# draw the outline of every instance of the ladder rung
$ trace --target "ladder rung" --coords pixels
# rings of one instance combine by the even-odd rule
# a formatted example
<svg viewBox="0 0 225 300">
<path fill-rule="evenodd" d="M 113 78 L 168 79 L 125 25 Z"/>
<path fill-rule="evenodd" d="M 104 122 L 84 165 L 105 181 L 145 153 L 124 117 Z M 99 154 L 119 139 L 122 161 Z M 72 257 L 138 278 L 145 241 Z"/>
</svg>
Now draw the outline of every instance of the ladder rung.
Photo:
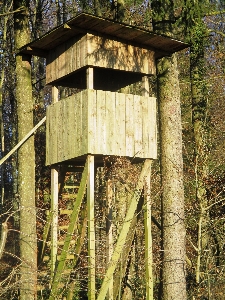
<svg viewBox="0 0 225 300">
<path fill-rule="evenodd" d="M 73 210 L 65 209 L 64 210 L 60 210 L 60 215 L 68 215 L 72 214 Z"/>
<path fill-rule="evenodd" d="M 62 188 L 67 189 L 75 189 L 79 188 L 79 185 L 66 185 Z"/>
<path fill-rule="evenodd" d="M 66 258 L 67 260 L 71 260 L 74 259 L 75 256 L 72 254 L 68 254 Z M 44 256 L 43 259 L 44 263 L 45 262 L 50 260 L 50 256 Z M 60 255 L 57 255 L 57 260 L 61 259 L 60 258 Z"/>
<path fill-rule="evenodd" d="M 58 241 L 57 243 L 59 246 L 64 245 L 65 241 L 63 240 Z M 75 241 L 74 239 L 70 241 L 70 245 L 74 245 L 76 243 L 76 239 Z M 50 248 L 51 244 L 51 241 L 48 241 L 47 243 L 47 247 L 48 245 Z"/>
<path fill-rule="evenodd" d="M 58 226 L 59 231 L 60 230 L 63 230 L 68 229 L 69 225 L 60 225 L 62 226 Z"/>
<path fill-rule="evenodd" d="M 37 285 L 37 291 L 51 290 L 50 289 L 50 285 L 48 284 L 45 285 L 47 286 L 41 285 Z M 63 283 L 59 283 L 58 286 L 59 288 L 63 288 L 64 286 L 64 284 Z"/>
<path fill-rule="evenodd" d="M 63 200 L 70 199 L 75 199 L 77 196 L 77 194 L 62 194 L 62 198 Z"/>
<path fill-rule="evenodd" d="M 59 245 L 64 245 L 65 241 L 64 240 L 58 241 L 57 245 L 58 244 Z M 73 245 L 77 242 L 75 240 L 71 240 L 70 243 L 70 245 Z"/>
</svg>

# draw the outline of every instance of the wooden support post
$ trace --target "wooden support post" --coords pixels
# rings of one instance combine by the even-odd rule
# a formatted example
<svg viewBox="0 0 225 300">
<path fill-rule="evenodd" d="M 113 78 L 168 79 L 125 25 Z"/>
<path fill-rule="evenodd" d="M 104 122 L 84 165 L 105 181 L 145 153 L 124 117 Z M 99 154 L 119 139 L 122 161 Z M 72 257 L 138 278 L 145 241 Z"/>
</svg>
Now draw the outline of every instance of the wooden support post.
<svg viewBox="0 0 225 300">
<path fill-rule="evenodd" d="M 88 299 L 91 300 L 95 300 L 95 238 L 94 217 L 94 156 L 89 155 L 87 159 L 88 159 L 88 174 L 87 195 L 87 199 L 88 221 L 88 267 L 89 265 L 88 274 Z"/>
<path fill-rule="evenodd" d="M 93 89 L 94 87 L 94 71 L 93 67 L 89 67 L 88 69 L 87 67 L 86 73 L 87 89 Z"/>
<path fill-rule="evenodd" d="M 143 76 L 142 79 L 142 96 L 149 97 L 149 85 L 148 76 Z"/>
<path fill-rule="evenodd" d="M 152 264 L 152 243 L 151 222 L 151 209 L 150 190 L 151 168 L 151 166 L 149 172 L 146 177 L 145 188 L 145 258 L 146 280 L 146 300 L 153 300 L 153 283 Z M 147 76 L 143 76 L 145 77 L 142 77 L 142 96 L 149 97 L 149 81 Z"/>
<path fill-rule="evenodd" d="M 52 216 L 51 235 L 51 276 L 52 280 L 54 276 L 56 262 L 57 256 L 57 252 L 58 232 L 58 171 L 56 168 L 52 168 L 51 171 L 51 210 Z"/>
<path fill-rule="evenodd" d="M 54 103 L 58 102 L 59 92 L 58 87 L 56 86 L 52 86 L 52 103 Z"/>
<path fill-rule="evenodd" d="M 145 210 L 144 218 L 145 222 L 144 221 L 145 228 L 145 259 L 146 279 L 146 300 L 153 300 L 153 284 L 152 263 L 152 243 L 151 222 L 151 205 L 150 192 L 150 188 L 151 172 L 150 170 L 147 176 L 146 175 L 145 190 L 145 194 L 144 192 L 145 200 L 145 204 L 144 202 Z"/>
<path fill-rule="evenodd" d="M 108 265 L 110 261 L 112 256 L 113 250 L 113 230 L 112 225 L 113 227 L 112 220 L 112 198 L 113 194 L 112 185 L 112 180 L 109 179 L 107 183 L 107 192 L 106 196 L 107 200 L 107 211 L 106 230 L 106 239 L 107 237 L 106 244 L 106 252 L 107 250 L 106 257 L 106 262 Z M 108 300 L 113 300 L 113 275 L 112 277 L 109 285 L 108 292 Z"/>
</svg>

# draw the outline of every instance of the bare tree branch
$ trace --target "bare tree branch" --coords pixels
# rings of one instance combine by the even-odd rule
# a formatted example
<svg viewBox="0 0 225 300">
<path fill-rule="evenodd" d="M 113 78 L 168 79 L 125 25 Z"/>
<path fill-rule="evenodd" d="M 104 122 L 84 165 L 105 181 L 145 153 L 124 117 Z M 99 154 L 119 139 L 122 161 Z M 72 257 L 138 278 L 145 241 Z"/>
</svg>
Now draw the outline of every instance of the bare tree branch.
<svg viewBox="0 0 225 300">
<path fill-rule="evenodd" d="M 12 14 L 23 11 L 26 9 L 24 6 L 22 6 L 16 10 L 14 10 L 14 11 L 1 14 L 0 13 L 0 18 L 2 16 L 6 16 Z"/>
</svg>

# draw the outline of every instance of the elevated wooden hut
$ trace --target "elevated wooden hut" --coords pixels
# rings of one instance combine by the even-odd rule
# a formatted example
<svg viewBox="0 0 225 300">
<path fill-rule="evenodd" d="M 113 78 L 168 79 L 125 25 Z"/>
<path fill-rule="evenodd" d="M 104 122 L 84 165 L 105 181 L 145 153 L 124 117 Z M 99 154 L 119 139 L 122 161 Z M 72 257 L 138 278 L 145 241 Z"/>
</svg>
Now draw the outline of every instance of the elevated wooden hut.
<svg viewBox="0 0 225 300">
<path fill-rule="evenodd" d="M 156 99 L 149 95 L 148 77 L 156 74 L 156 59 L 169 55 L 186 47 L 184 43 L 148 31 L 84 13 L 82 13 L 23 48 L 22 53 L 46 57 L 46 84 L 52 85 L 52 103 L 47 109 L 46 164 L 52 166 L 52 200 L 51 208 L 52 216 L 51 246 L 52 286 L 50 299 L 56 299 L 60 289 L 59 284 L 63 272 L 72 234 L 78 225 L 78 215 L 87 184 L 88 236 L 89 261 L 88 292 L 89 299 L 95 299 L 96 295 L 95 276 L 95 227 L 94 204 L 94 160 L 100 162 L 104 156 L 123 156 L 145 162 L 136 187 L 131 195 L 123 226 L 117 240 L 113 241 L 110 232 L 110 225 L 113 221 L 108 226 L 108 246 L 107 250 L 108 264 L 103 282 L 97 297 L 99 299 L 114 299 L 113 292 L 113 275 L 124 246 L 146 178 L 150 179 L 150 166 L 151 160 L 157 158 L 156 117 Z M 70 215 L 70 222 L 60 259 L 57 263 L 58 243 L 58 164 L 79 165 L 86 162 L 79 190 Z M 151 235 L 149 193 L 146 193 L 146 221 L 145 225 L 146 265 L 146 299 L 150 299 L 152 293 L 151 256 Z M 137 82 L 143 82 L 140 95 L 122 93 L 120 89 Z M 58 86 L 77 88 L 77 93 L 60 100 Z M 110 195 L 108 201 L 110 207 Z"/>
</svg>

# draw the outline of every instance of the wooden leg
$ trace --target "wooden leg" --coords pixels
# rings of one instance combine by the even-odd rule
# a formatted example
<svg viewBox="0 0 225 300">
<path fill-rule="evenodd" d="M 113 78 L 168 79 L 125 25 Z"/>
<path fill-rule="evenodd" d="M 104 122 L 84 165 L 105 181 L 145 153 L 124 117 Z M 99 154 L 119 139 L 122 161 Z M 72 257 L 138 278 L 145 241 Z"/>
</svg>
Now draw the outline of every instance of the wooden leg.
<svg viewBox="0 0 225 300">
<path fill-rule="evenodd" d="M 56 86 L 52 86 L 52 103 L 54 103 L 58 102 L 59 92 L 58 87 Z"/>
<path fill-rule="evenodd" d="M 112 185 L 112 181 L 110 180 L 108 180 L 107 185 L 107 214 L 106 227 L 107 239 L 106 243 L 107 243 L 106 247 L 107 251 L 106 256 L 106 261 L 107 265 L 108 265 L 111 259 L 113 251 L 113 242 L 112 215 L 112 198 L 113 194 Z M 108 300 L 113 300 L 113 276 L 110 281 L 109 287 L 108 290 Z"/>
<path fill-rule="evenodd" d="M 145 228 L 145 258 L 146 278 L 146 300 L 153 300 L 153 284 L 152 263 L 152 243 L 151 222 L 151 209 L 150 188 L 150 184 L 151 174 L 149 170 L 149 174 L 146 176 L 145 191 L 145 224 L 144 222 Z"/>
<path fill-rule="evenodd" d="M 94 87 L 94 69 L 92 67 L 88 67 L 86 72 L 87 88 L 88 89 L 93 89 Z"/>
<path fill-rule="evenodd" d="M 148 76 L 143 76 L 142 79 L 142 96 L 149 97 L 149 85 Z"/>
<path fill-rule="evenodd" d="M 53 280 L 55 268 L 57 256 L 57 252 L 58 232 L 58 173 L 57 169 L 53 168 L 51 170 L 51 211 L 52 217 L 51 236 L 51 277 Z"/>
<path fill-rule="evenodd" d="M 90 300 L 94 300 L 95 298 L 95 238 L 94 217 L 94 156 L 89 155 L 88 158 L 88 175 L 87 194 L 87 198 L 88 220 L 88 260 L 89 264 L 88 277 L 88 299 Z"/>
</svg>

